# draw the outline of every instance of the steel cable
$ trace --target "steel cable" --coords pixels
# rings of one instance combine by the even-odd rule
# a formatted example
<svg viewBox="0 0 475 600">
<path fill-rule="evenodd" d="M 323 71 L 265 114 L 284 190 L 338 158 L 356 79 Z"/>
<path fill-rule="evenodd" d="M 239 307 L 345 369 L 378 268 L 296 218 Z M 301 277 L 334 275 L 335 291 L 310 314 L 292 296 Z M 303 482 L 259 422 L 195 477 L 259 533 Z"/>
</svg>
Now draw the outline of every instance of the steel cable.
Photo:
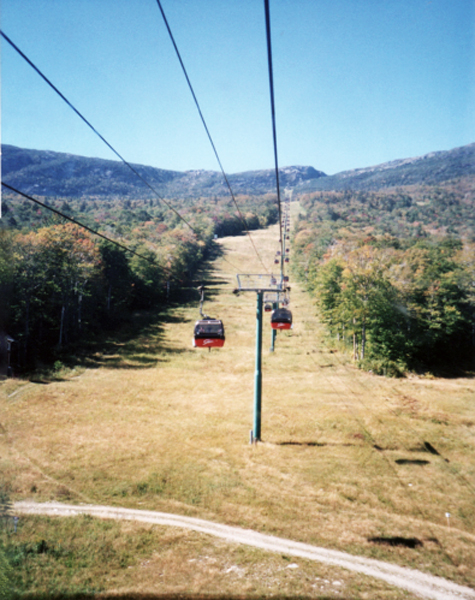
<svg viewBox="0 0 475 600">
<path fill-rule="evenodd" d="M 240 210 L 226 174 L 223 167 L 215 145 L 207 125 L 200 106 L 181 56 L 162 6 L 160 0 L 157 0 L 157 4 L 160 11 L 173 46 L 186 80 L 206 133 L 214 153 L 233 202 L 238 212 L 241 221 L 258 258 L 267 273 L 268 271 L 253 241 L 246 222 Z"/>
</svg>

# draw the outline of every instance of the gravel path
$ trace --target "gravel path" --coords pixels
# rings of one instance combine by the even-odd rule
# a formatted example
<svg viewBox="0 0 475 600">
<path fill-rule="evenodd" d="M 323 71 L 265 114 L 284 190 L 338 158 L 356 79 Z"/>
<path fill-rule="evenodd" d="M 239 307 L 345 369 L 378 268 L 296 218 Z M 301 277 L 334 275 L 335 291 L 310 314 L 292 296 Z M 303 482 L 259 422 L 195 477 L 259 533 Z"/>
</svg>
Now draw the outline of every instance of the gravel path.
<svg viewBox="0 0 475 600">
<path fill-rule="evenodd" d="M 381 579 L 390 584 L 408 591 L 420 597 L 436 600 L 475 600 L 475 590 L 451 582 L 442 578 L 377 560 L 355 556 L 342 552 L 319 547 L 259 533 L 254 531 L 220 524 L 200 519 L 158 512 L 96 505 L 70 505 L 53 502 L 49 503 L 39 503 L 23 501 L 14 504 L 14 511 L 18 514 L 37 514 L 55 516 L 75 516 L 83 514 L 105 519 L 130 520 L 189 529 L 224 539 L 231 542 L 244 544 L 273 552 L 286 554 L 340 567 Z"/>
</svg>

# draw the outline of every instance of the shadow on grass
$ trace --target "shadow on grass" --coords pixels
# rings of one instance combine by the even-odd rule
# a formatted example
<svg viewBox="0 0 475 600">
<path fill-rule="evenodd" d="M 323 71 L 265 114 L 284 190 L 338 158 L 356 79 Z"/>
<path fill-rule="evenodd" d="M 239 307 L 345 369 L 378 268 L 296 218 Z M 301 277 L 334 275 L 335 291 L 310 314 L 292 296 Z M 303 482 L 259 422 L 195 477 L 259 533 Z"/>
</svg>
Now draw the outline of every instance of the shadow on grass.
<svg viewBox="0 0 475 600">
<path fill-rule="evenodd" d="M 403 465 L 413 465 L 424 466 L 431 463 L 430 462 L 430 461 L 422 459 L 405 459 L 401 458 L 403 459 L 397 459 L 394 461 L 398 464 Z"/>
<path fill-rule="evenodd" d="M 168 305 L 161 311 L 137 311 L 125 322 L 119 325 L 113 333 L 100 334 L 95 338 L 88 341 L 83 348 L 72 356 L 68 356 L 64 361 L 68 367 L 80 366 L 92 369 L 96 368 L 125 369 L 137 370 L 154 368 L 160 363 L 168 361 L 167 355 L 171 356 L 188 352 L 187 349 L 171 347 L 165 340 L 164 325 L 171 323 L 182 323 L 183 319 L 173 314 L 178 304 L 174 303 Z"/>
<path fill-rule="evenodd" d="M 411 537 L 408 538 L 399 536 L 379 536 L 368 538 L 368 541 L 374 543 L 383 545 L 396 546 L 401 546 L 414 549 L 415 548 L 423 546 L 423 542 L 417 538 Z"/>
<path fill-rule="evenodd" d="M 348 442 L 342 443 L 328 443 L 324 442 L 302 441 L 283 441 L 279 442 L 275 442 L 276 445 L 281 446 L 289 446 L 312 447 L 319 447 L 336 446 L 340 447 L 355 446 L 360 446 L 361 444 L 352 443 Z"/>
<path fill-rule="evenodd" d="M 445 361 L 429 365 L 416 366 L 413 371 L 418 375 L 423 376 L 430 375 L 436 378 L 447 379 L 455 379 L 462 378 L 471 379 L 475 378 L 475 370 L 473 358 L 462 357 L 458 356 L 456 360 L 449 355 L 445 357 Z M 473 353 L 469 352 L 469 356 L 471 357 Z"/>
<path fill-rule="evenodd" d="M 410 449 L 411 452 L 424 453 L 429 453 L 438 456 L 449 464 L 450 460 L 444 457 L 430 442 L 424 441 L 421 445 L 414 447 Z M 429 464 L 431 461 L 420 459 L 397 459 L 395 462 L 398 464 L 415 464 L 422 465 Z M 384 448 L 374 443 L 372 447 L 379 451 L 393 450 L 388 448 Z"/>
<path fill-rule="evenodd" d="M 104 367 L 122 369 L 144 369 L 156 366 L 159 361 L 156 355 L 160 352 L 163 338 L 163 315 L 152 312 L 141 311 L 133 314 L 129 321 L 123 324 L 112 334 L 101 336 L 88 343 L 84 350 L 78 358 L 79 364 L 88 368 L 95 368 Z"/>
<path fill-rule="evenodd" d="M 212 263 L 206 262 L 196 271 L 193 283 L 172 291 L 170 299 L 154 309 L 137 310 L 124 321 L 110 319 L 103 330 L 88 334 L 88 339 L 64 349 L 56 356 L 62 366 L 68 369 L 82 367 L 90 369 L 100 368 L 140 370 L 153 368 L 177 355 L 192 352 L 191 339 L 195 320 L 199 319 L 200 293 L 197 288 L 201 285 L 205 285 L 206 289 L 204 311 L 206 312 L 208 302 L 220 293 L 222 286 L 230 283 L 216 275 L 216 271 Z M 190 332 L 185 344 L 190 348 L 174 347 L 165 338 L 165 325 L 190 323 Z M 46 367 L 30 373 L 30 382 L 45 385 L 54 382 L 70 380 L 63 372 L 52 367 Z M 196 318 L 189 318 L 176 313 L 180 309 L 189 309 L 196 306 Z M 217 244 L 207 259 L 212 261 L 222 255 L 221 249 Z"/>
<path fill-rule="evenodd" d="M 38 385 L 48 385 L 52 383 L 65 382 L 71 381 L 70 379 L 56 375 L 53 371 L 44 371 L 41 373 L 36 373 L 28 378 L 29 382 Z"/>
<path fill-rule="evenodd" d="M 84 360 L 83 365 L 89 368 L 97 368 L 102 367 L 114 369 L 129 369 L 133 370 L 148 369 L 156 366 L 160 360 L 156 358 L 148 358 L 135 355 L 128 353 L 127 355 L 107 356 L 93 356 Z"/>
<path fill-rule="evenodd" d="M 201 286 L 204 286 L 204 306 L 205 306 L 214 300 L 221 292 L 223 286 L 228 284 L 230 282 L 220 279 L 209 279 L 209 272 L 200 277 L 196 277 L 196 289 L 193 290 L 193 295 L 191 299 L 192 304 L 196 305 L 198 311 L 201 298 L 201 292 L 197 289 Z"/>
<path fill-rule="evenodd" d="M 441 457 L 446 463 L 450 462 L 449 459 L 445 458 L 430 442 L 424 441 L 422 442 L 424 443 L 417 447 L 411 449 L 411 451 L 416 452 L 425 452 Z"/>
<path fill-rule="evenodd" d="M 283 446 L 298 446 L 317 447 L 323 447 L 327 445 L 326 443 L 310 442 L 287 441 L 282 441 L 284 442 L 277 442 L 276 445 Z"/>
</svg>

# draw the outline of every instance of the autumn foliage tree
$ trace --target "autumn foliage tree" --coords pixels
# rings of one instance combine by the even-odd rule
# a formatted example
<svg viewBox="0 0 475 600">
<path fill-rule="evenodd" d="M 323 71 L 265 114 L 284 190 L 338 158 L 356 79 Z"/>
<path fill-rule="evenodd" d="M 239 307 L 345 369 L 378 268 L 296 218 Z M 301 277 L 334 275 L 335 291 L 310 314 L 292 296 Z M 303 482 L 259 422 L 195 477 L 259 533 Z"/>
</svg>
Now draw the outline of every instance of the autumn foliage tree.
<svg viewBox="0 0 475 600">
<path fill-rule="evenodd" d="M 3 218 L 0 224 L 0 292 L 2 296 L 0 315 L 0 356 L 2 340 L 7 333 L 16 340 L 14 370 L 29 369 L 38 364 L 51 362 L 63 350 L 70 351 L 103 328 L 113 328 L 128 318 L 137 310 L 157 309 L 170 298 L 179 298 L 200 265 L 213 250 L 215 235 L 240 235 L 246 230 L 265 226 L 276 221 L 278 217 L 275 197 L 271 195 L 255 197 L 244 195 L 236 197 L 243 220 L 230 196 L 176 198 L 172 200 L 173 211 L 157 199 L 115 196 L 109 188 L 107 196 L 40 198 L 45 206 L 40 208 L 13 193 L 4 194 Z M 121 244 L 106 242 L 71 223 L 65 224 L 48 210 L 47 205 L 68 215 Z"/>
<path fill-rule="evenodd" d="M 13 240 L 12 265 L 13 269 L 10 316 L 10 329 L 20 347 L 19 359 L 22 364 L 29 365 L 36 359 L 48 359 L 53 348 L 62 348 L 68 341 L 76 339 L 92 318 L 93 305 L 87 301 L 93 296 L 102 276 L 102 270 L 99 249 L 86 231 L 69 223 L 64 225 L 55 225 L 40 229 L 36 232 L 16 235 Z"/>
<path fill-rule="evenodd" d="M 2 240 L 8 236 L 9 245 L 1 244 L 0 261 L 0 286 L 4 293 L 4 304 L 10 309 L 2 314 L 2 329 L 16 340 L 16 368 L 29 368 L 50 362 L 63 348 L 70 348 L 105 325 L 114 326 L 134 309 L 157 307 L 166 297 L 169 277 L 177 281 L 191 275 L 204 254 L 204 244 L 196 239 L 195 235 L 180 229 L 162 231 L 161 246 L 147 241 L 140 228 L 131 244 L 134 254 L 110 242 L 98 242 L 96 237 L 83 228 L 71 223 L 46 226 L 27 233 L 2 232 Z"/>
<path fill-rule="evenodd" d="M 469 276 L 459 258 L 462 246 L 461 242 L 445 239 L 436 243 L 418 242 L 407 248 L 379 247 L 363 240 L 336 244 L 321 260 L 313 283 L 320 313 L 335 338 L 351 347 L 354 360 L 379 372 L 401 373 L 408 368 L 442 367 L 457 364 L 466 364 L 475 351 L 472 332 L 475 309 Z"/>
</svg>

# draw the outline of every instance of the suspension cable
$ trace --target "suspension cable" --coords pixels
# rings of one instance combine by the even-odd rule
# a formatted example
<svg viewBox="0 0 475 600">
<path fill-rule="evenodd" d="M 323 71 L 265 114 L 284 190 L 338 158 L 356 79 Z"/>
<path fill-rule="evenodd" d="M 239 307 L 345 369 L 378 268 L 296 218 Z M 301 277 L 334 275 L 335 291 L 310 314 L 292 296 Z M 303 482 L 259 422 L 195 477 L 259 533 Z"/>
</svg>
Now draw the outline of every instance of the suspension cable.
<svg viewBox="0 0 475 600">
<path fill-rule="evenodd" d="M 268 272 L 256 247 L 249 231 L 248 226 L 240 210 L 227 176 L 222 165 L 221 161 L 211 135 L 207 125 L 200 106 L 181 56 L 162 6 L 160 0 L 157 0 L 157 4 L 162 16 L 167 30 L 188 85 L 201 120 L 214 153 L 234 204 L 237 210 L 238 214 L 256 254 L 259 260 L 267 273 Z"/>
<path fill-rule="evenodd" d="M 77 220 L 42 202 L 32 197 L 2 181 L 1 182 L 2 186 L 23 197 L 58 215 L 93 234 L 100 237 L 105 240 L 138 257 L 154 265 L 158 269 L 181 284 L 181 282 L 173 273 L 166 268 L 156 264 L 154 260 L 141 254 L 126 246 L 118 242 L 91 228 Z"/>
<path fill-rule="evenodd" d="M 268 62 L 269 80 L 272 122 L 273 138 L 276 184 L 277 195 L 280 233 L 281 257 L 281 276 L 283 276 L 284 256 L 284 250 L 282 226 L 282 216 L 278 162 L 276 124 L 273 75 L 272 58 L 271 35 L 269 0 L 264 0 L 265 9 L 266 31 L 267 44 Z"/>
<path fill-rule="evenodd" d="M 158 198 L 161 201 L 182 221 L 191 229 L 196 236 L 204 241 L 202 237 L 185 218 L 166 201 L 151 184 L 148 183 L 133 166 L 120 155 L 113 147 L 96 129 L 71 103 L 64 95 L 17 46 L 1 29 L 0 32 L 2 36 L 17 52 L 40 76 L 86 124 L 109 148 Z M 235 269 L 237 268 L 225 257 L 222 259 L 229 264 Z"/>
<path fill-rule="evenodd" d="M 162 202 L 199 237 L 198 233 L 188 221 L 162 197 L 154 187 L 121 155 L 98 131 L 62 93 L 40 70 L 14 43 L 3 31 L 0 31 L 2 36 L 17 52 L 40 76 L 63 100 L 83 121 L 108 147 L 158 198 Z"/>
</svg>

